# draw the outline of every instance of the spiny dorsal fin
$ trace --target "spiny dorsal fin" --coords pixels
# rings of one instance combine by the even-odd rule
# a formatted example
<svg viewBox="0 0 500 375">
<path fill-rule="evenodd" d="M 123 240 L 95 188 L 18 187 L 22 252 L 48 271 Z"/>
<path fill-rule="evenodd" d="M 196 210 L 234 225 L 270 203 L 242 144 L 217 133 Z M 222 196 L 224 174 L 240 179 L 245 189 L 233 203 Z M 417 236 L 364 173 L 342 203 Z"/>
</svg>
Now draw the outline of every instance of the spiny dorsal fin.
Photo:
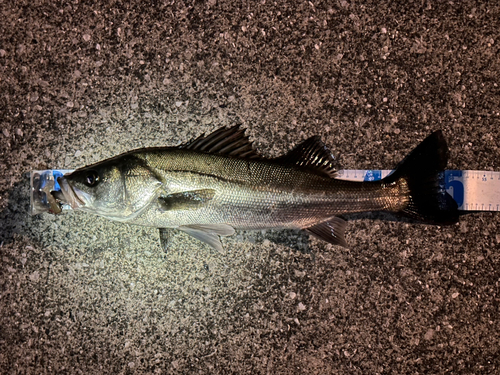
<svg viewBox="0 0 500 375">
<path fill-rule="evenodd" d="M 319 136 L 313 136 L 298 145 L 288 153 L 274 160 L 281 163 L 298 165 L 320 173 L 321 174 L 334 178 L 336 175 L 335 159 L 331 152 L 321 140 Z"/>
<path fill-rule="evenodd" d="M 230 128 L 221 128 L 208 135 L 203 134 L 197 138 L 179 146 L 181 148 L 217 154 L 250 159 L 260 157 L 256 152 L 251 141 L 249 139 L 245 134 L 245 129 L 241 129 L 239 124 Z"/>
</svg>

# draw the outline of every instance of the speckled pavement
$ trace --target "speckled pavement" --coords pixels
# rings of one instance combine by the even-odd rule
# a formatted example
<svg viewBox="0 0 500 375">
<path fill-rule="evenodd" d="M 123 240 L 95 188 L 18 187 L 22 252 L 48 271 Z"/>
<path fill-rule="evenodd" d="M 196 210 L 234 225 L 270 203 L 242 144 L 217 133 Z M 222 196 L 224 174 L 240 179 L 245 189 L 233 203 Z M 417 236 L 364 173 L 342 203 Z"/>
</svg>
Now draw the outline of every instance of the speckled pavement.
<svg viewBox="0 0 500 375">
<path fill-rule="evenodd" d="M 169 253 L 161 251 L 156 230 L 117 224 L 79 212 L 29 217 L 29 170 L 49 168 L 76 168 L 139 147 L 175 145 L 222 126 L 241 124 L 264 156 L 280 155 L 308 136 L 319 134 L 345 168 L 391 168 L 433 130 L 442 129 L 450 146 L 450 169 L 500 170 L 500 5 L 493 1 L 405 1 L 403 5 L 386 1 L 218 1 L 120 2 L 0 0 L 0 254 L 0 374 L 392 374 L 499 373 L 500 339 L 500 213 L 467 214 L 455 226 L 441 227 L 370 217 L 349 221 L 346 250 L 293 232 L 240 232 L 223 240 L 226 253 L 222 255 L 182 233 L 174 235 Z"/>
</svg>

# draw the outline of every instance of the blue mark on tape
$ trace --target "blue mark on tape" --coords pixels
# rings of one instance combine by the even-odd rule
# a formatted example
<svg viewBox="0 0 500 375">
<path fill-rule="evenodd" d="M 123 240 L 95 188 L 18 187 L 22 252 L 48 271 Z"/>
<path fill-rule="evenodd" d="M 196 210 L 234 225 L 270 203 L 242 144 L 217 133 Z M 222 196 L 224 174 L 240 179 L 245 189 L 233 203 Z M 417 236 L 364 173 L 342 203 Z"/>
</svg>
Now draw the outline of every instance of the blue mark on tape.
<svg viewBox="0 0 500 375">
<path fill-rule="evenodd" d="M 445 173 L 445 188 L 448 193 L 452 196 L 457 203 L 458 207 L 462 207 L 464 200 L 464 187 L 462 181 L 455 178 L 462 178 L 463 172 L 460 170 L 446 170 Z"/>
<path fill-rule="evenodd" d="M 62 177 L 63 175 L 64 174 L 59 171 L 53 171 L 54 181 L 54 191 L 57 191 L 61 190 L 60 186 L 57 181 L 58 176 L 59 177 Z"/>
<path fill-rule="evenodd" d="M 57 181 L 57 177 L 62 177 L 64 174 L 62 172 L 55 170 L 50 170 L 43 173 L 42 173 L 40 181 L 40 190 L 44 188 L 48 180 L 52 180 L 53 179 L 49 176 L 51 175 L 53 176 L 54 182 L 54 186 L 52 190 L 55 191 L 59 191 L 61 190 L 60 186 Z"/>
<path fill-rule="evenodd" d="M 368 170 L 365 175 L 364 180 L 365 181 L 376 181 L 381 180 L 382 176 L 382 171 L 380 170 Z"/>
</svg>

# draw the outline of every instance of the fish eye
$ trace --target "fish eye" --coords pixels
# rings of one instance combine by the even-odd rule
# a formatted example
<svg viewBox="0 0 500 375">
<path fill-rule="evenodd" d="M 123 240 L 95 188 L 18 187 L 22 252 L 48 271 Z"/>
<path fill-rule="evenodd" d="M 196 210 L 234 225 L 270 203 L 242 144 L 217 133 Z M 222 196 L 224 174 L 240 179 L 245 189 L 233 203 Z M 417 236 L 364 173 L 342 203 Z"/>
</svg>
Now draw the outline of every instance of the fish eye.
<svg viewBox="0 0 500 375">
<path fill-rule="evenodd" d="M 95 186 L 99 183 L 100 179 L 98 173 L 95 171 L 91 171 L 85 176 L 84 180 L 84 184 L 90 187 L 94 187 Z"/>
</svg>

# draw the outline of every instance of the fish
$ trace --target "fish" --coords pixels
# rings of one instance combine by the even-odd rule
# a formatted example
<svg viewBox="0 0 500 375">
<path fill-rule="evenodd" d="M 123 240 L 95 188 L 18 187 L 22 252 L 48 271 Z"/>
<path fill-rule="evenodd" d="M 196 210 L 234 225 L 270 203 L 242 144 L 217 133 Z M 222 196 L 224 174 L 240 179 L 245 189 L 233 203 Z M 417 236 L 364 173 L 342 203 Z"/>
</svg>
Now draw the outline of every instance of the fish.
<svg viewBox="0 0 500 375">
<path fill-rule="evenodd" d="M 302 230 L 333 245 L 348 247 L 345 237 L 346 224 L 345 215 L 362 212 L 385 211 L 409 217 L 419 222 L 441 225 L 449 225 L 458 222 L 457 204 L 445 190 L 442 181 L 448 158 L 448 148 L 442 131 L 438 130 L 428 136 L 394 168 L 393 172 L 382 180 L 357 182 L 338 179 L 335 157 L 318 135 L 307 139 L 284 155 L 274 158 L 265 158 L 258 153 L 243 128 L 238 125 L 228 128 L 224 127 L 175 147 L 159 147 L 136 149 L 94 164 L 80 168 L 57 179 L 62 190 L 53 195 L 60 204 L 68 204 L 75 210 L 85 211 L 117 222 L 159 228 L 162 247 L 167 248 L 169 231 L 176 228 L 222 252 L 221 237 L 230 236 L 237 230 L 291 229 Z"/>
</svg>

